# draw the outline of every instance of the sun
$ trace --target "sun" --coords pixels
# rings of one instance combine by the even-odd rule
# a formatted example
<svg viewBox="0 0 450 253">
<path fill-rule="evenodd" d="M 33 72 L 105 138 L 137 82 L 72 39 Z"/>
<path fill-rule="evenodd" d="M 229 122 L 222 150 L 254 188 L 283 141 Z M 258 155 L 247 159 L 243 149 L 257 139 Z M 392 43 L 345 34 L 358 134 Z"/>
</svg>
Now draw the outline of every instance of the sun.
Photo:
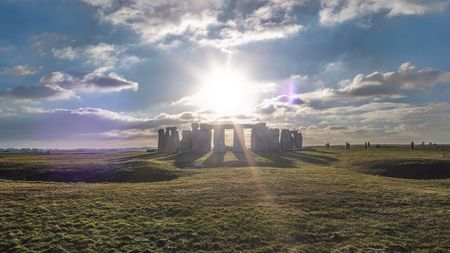
<svg viewBox="0 0 450 253">
<path fill-rule="evenodd" d="M 254 109 L 255 94 L 252 95 L 253 87 L 252 83 L 248 81 L 246 77 L 241 73 L 239 71 L 228 68 L 216 69 L 205 75 L 201 83 L 200 90 L 197 97 L 198 101 L 198 106 L 223 116 L 230 116 L 249 113 Z"/>
</svg>

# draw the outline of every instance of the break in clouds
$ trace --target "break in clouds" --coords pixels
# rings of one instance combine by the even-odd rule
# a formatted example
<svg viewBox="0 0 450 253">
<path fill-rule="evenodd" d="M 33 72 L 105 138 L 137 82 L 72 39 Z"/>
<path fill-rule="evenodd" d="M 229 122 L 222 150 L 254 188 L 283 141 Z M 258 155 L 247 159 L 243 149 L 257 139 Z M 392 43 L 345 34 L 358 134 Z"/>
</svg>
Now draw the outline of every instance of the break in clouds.
<svg viewBox="0 0 450 253">
<path fill-rule="evenodd" d="M 0 51 L 0 138 L 4 147 L 112 147 L 155 146 L 157 128 L 174 125 L 186 128 L 193 122 L 265 122 L 275 127 L 302 128 L 306 144 L 359 142 L 363 139 L 385 143 L 419 141 L 449 142 L 450 112 L 450 56 L 449 5 L 449 1 L 387 1 L 383 0 L 293 1 L 232 1 L 218 0 L 202 1 L 146 1 L 84 0 L 71 3 L 60 3 L 74 10 L 66 16 L 50 15 L 52 11 L 59 11 L 52 1 L 41 2 L 48 8 L 34 12 L 33 33 L 12 22 L 12 26 L 0 28 Z M 241 75 L 239 79 L 227 78 L 244 82 L 232 86 L 237 92 L 229 93 L 226 88 L 230 85 L 221 83 L 220 95 L 204 92 L 210 76 L 212 72 L 227 68 Z M 17 12 L 37 9 L 37 2 L 3 2 L 0 7 L 14 6 Z M 222 105 L 238 105 L 233 112 L 216 109 Z M 211 97 L 220 100 L 219 105 L 211 101 Z M 239 110 L 240 103 L 246 107 Z"/>
</svg>

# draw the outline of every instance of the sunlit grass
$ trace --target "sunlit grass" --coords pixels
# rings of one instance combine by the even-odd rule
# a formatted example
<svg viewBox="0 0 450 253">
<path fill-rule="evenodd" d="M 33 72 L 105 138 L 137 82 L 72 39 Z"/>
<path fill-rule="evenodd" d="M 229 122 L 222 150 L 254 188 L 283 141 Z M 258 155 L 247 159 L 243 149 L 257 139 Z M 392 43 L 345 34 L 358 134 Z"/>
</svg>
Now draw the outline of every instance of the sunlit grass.
<svg viewBox="0 0 450 253">
<path fill-rule="evenodd" d="M 17 181 L 0 181 L 0 251 L 103 251 L 163 251 L 167 252 L 194 251 L 285 251 L 310 252 L 338 250 L 342 252 L 383 250 L 395 252 L 424 251 L 449 252 L 450 202 L 450 179 L 430 180 L 413 180 L 370 175 L 352 169 L 354 164 L 385 158 L 407 159 L 414 158 L 448 159 L 449 151 L 433 150 L 381 149 L 367 150 L 356 148 L 351 150 L 334 149 L 328 150 L 323 149 L 267 154 L 250 154 L 256 166 L 249 167 L 242 155 L 229 152 L 222 156 L 213 154 L 180 156 L 139 153 L 125 153 L 53 156 L 44 154 L 30 155 L 1 155 L 0 168 L 20 168 L 29 166 L 38 169 L 49 167 L 63 169 L 88 166 L 114 166 L 139 164 L 144 174 L 153 170 L 167 171 L 176 176 L 173 180 L 144 183 L 64 183 Z M 132 166 L 124 171 L 134 171 Z"/>
</svg>

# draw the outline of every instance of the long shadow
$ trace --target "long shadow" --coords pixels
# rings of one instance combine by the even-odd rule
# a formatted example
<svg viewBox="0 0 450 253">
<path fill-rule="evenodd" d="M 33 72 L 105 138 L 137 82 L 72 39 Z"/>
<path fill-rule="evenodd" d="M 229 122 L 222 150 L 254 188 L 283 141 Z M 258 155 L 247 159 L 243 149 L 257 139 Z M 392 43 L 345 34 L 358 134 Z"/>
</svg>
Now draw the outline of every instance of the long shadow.
<svg viewBox="0 0 450 253">
<path fill-rule="evenodd" d="M 177 154 L 165 157 L 159 160 L 162 160 L 169 161 L 173 160 L 174 165 L 177 167 L 181 168 L 194 166 L 195 168 L 195 161 L 206 155 L 206 153 L 201 153 L 199 154 Z"/>
<path fill-rule="evenodd" d="M 246 167 L 250 166 L 273 167 L 289 168 L 296 167 L 295 161 L 301 161 L 306 163 L 322 165 L 328 165 L 339 160 L 336 158 L 324 155 L 315 154 L 311 154 L 308 152 L 296 151 L 284 152 L 254 153 L 249 150 L 245 152 L 233 152 L 233 154 L 236 159 L 225 161 L 226 153 L 220 153 L 214 152 L 203 154 L 179 154 L 152 156 L 150 157 L 165 161 L 173 161 L 174 165 L 180 168 L 191 167 L 195 168 L 216 167 Z M 195 162 L 206 155 L 208 156 L 204 161 L 200 163 Z M 258 159 L 258 157 L 263 158 L 265 159 Z"/>
<path fill-rule="evenodd" d="M 209 155 L 207 159 L 205 160 L 203 165 L 206 167 L 241 167 L 256 166 L 257 164 L 256 160 L 254 158 L 250 152 L 233 152 L 233 154 L 236 158 L 236 160 L 232 160 L 226 161 L 225 160 L 226 153 L 214 153 L 214 152 Z"/>
<path fill-rule="evenodd" d="M 312 151 L 317 153 L 332 154 L 336 154 L 336 152 L 324 150 L 319 150 L 312 148 L 310 149 L 304 149 L 304 151 Z"/>
<path fill-rule="evenodd" d="M 247 166 L 254 166 L 258 165 L 257 161 L 255 159 L 254 155 L 251 151 L 247 150 L 243 151 L 245 152 L 233 152 L 234 155 L 238 160 L 240 164 L 244 164 Z"/>
<path fill-rule="evenodd" d="M 268 167 L 278 167 L 285 168 L 294 167 L 294 163 L 292 159 L 288 159 L 285 157 L 281 155 L 281 152 L 269 153 L 261 153 L 259 152 L 254 154 L 258 156 L 264 158 L 269 161 L 260 161 L 256 164 L 259 166 Z"/>
<path fill-rule="evenodd" d="M 299 152 L 280 152 L 280 155 L 288 158 L 300 160 L 307 163 L 325 165 L 329 165 L 330 163 L 338 161 L 336 158 L 327 156 L 311 154 L 307 154 Z"/>
<path fill-rule="evenodd" d="M 157 158 L 164 157 L 172 155 L 171 154 L 156 152 L 151 152 L 151 153 L 139 155 L 128 156 L 119 158 L 115 158 L 108 161 L 119 162 L 121 162 L 128 161 L 132 159 L 144 159 Z"/>
<path fill-rule="evenodd" d="M 205 161 L 204 163 L 208 165 L 210 167 L 216 167 L 224 164 L 224 158 L 226 153 L 224 153 L 212 152 Z"/>
</svg>

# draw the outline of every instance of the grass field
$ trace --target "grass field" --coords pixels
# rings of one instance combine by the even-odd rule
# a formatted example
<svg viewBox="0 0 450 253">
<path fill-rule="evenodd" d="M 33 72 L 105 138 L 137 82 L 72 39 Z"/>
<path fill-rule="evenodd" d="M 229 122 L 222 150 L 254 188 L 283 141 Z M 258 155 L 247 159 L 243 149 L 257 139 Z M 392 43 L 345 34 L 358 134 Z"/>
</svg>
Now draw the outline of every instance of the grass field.
<svg viewBox="0 0 450 253">
<path fill-rule="evenodd" d="M 210 251 L 305 252 L 412 252 L 450 252 L 450 152 L 442 148 L 409 150 L 403 147 L 394 147 L 366 150 L 357 147 L 350 150 L 335 148 L 328 150 L 318 148 L 301 151 L 264 154 L 242 154 L 168 155 L 141 152 L 103 153 L 0 154 L 0 252 L 28 252 L 39 251 L 62 252 L 156 252 Z"/>
</svg>

